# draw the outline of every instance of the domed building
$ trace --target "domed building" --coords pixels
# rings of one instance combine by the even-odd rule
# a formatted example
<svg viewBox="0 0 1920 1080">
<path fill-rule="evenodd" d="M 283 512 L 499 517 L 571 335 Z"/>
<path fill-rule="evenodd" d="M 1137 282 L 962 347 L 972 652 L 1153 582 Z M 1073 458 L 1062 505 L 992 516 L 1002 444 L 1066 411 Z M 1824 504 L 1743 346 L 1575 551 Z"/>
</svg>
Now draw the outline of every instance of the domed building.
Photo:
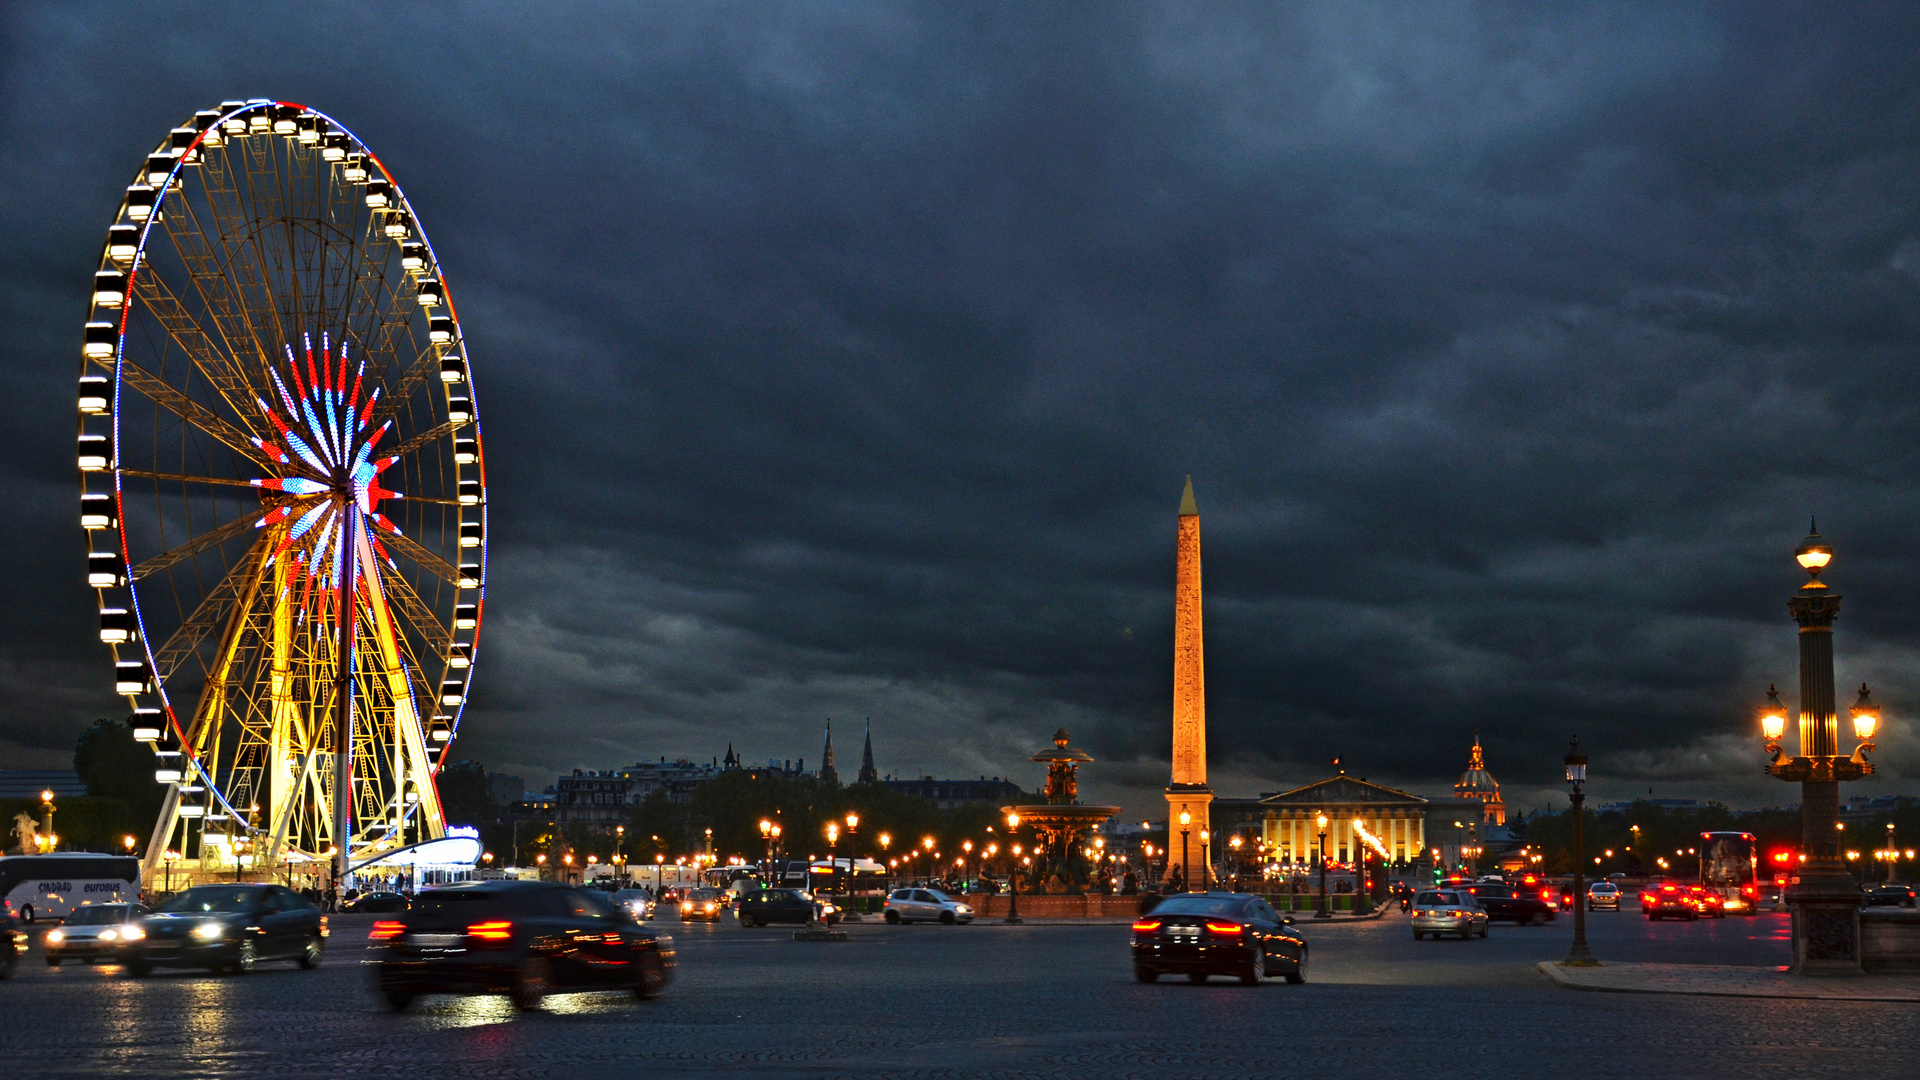
<svg viewBox="0 0 1920 1080">
<path fill-rule="evenodd" d="M 1482 824 L 1503 826 L 1505 821 L 1505 808 L 1497 781 L 1486 767 L 1481 744 L 1476 729 L 1468 767 L 1454 786 L 1456 798 L 1478 800 L 1482 805 Z"/>
</svg>

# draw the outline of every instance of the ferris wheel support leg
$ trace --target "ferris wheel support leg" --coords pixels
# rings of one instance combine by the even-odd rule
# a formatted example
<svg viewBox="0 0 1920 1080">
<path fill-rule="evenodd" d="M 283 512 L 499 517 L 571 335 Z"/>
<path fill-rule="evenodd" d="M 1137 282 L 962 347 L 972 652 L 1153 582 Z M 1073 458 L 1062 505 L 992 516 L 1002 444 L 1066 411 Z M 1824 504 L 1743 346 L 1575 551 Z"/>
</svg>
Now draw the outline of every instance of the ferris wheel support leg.
<svg viewBox="0 0 1920 1080">
<path fill-rule="evenodd" d="M 268 817 L 272 831 L 266 862 L 272 867 L 277 861 L 287 825 L 302 788 L 305 770 L 311 761 L 312 750 L 300 729 L 298 712 L 293 703 L 292 605 L 276 602 L 271 619 L 271 667 L 269 677 L 270 720 L 267 775 Z M 272 595 L 277 598 L 288 588 L 288 559 L 277 560 L 271 585 Z M 295 771 L 294 760 L 304 749 L 305 757 Z M 276 540 L 280 531 L 276 529 L 267 539 Z"/>
<path fill-rule="evenodd" d="M 445 835 L 445 822 L 432 773 L 431 763 L 406 671 L 400 657 L 395 632 L 377 564 L 364 533 L 358 539 L 361 560 L 368 569 L 366 583 L 373 620 L 373 636 L 378 646 L 379 660 L 384 668 L 394 705 L 400 770 L 419 798 L 420 839 L 439 839 Z M 397 804 L 397 817 L 405 814 L 405 803 Z"/>
<path fill-rule="evenodd" d="M 332 829 L 334 848 L 333 871 L 336 888 L 344 890 L 350 859 L 352 799 L 351 761 L 354 743 L 353 674 L 357 619 L 353 615 L 357 589 L 358 555 L 350 554 L 343 559 L 335 611 L 337 642 L 334 656 L 335 666 L 334 704 L 336 712 Z M 358 512 L 349 512 L 347 527 L 355 534 L 362 528 Z"/>
<path fill-rule="evenodd" d="M 268 866 L 277 864 L 297 803 L 297 794 L 307 785 L 317 751 L 310 749 L 303 755 L 300 766 L 289 787 L 290 794 L 275 812 L 271 837 L 265 859 Z"/>
<path fill-rule="evenodd" d="M 141 870 L 142 886 L 151 889 L 155 874 L 159 871 L 169 846 L 174 829 L 179 820 L 179 787 L 170 783 L 144 855 Z"/>
</svg>

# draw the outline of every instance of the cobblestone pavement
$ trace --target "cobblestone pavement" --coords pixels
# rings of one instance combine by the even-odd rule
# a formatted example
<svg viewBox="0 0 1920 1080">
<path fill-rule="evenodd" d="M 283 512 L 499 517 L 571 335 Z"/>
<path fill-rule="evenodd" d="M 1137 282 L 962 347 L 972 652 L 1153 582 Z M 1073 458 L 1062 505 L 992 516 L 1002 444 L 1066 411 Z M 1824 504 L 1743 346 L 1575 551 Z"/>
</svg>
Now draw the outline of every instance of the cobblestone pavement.
<svg viewBox="0 0 1920 1080">
<path fill-rule="evenodd" d="M 1308 985 L 1132 981 L 1123 926 L 852 926 L 845 944 L 796 944 L 785 929 L 668 924 L 680 947 L 679 976 L 664 998 L 646 1003 L 611 994 L 555 997 L 544 1012 L 517 1016 L 503 999 L 425 999 L 404 1015 L 384 1011 L 369 992 L 362 964 L 367 919 L 340 918 L 326 963 L 314 973 L 274 964 L 242 978 L 169 973 L 132 981 L 110 966 L 45 968 L 37 949 L 0 989 L 0 1076 L 347 1077 L 575 1077 L 602 1075 L 919 1078 L 1400 1076 L 1437 1073 L 1506 1077 L 1567 1071 L 1586 1077 L 1907 1077 L 1920 1035 L 1920 1005 L 1581 993 L 1557 986 L 1534 966 L 1565 954 L 1571 926 L 1495 928 L 1487 941 L 1413 941 L 1402 915 L 1375 922 L 1304 927 L 1313 947 Z M 1785 962 L 1784 917 L 1648 925 L 1631 912 L 1595 914 L 1590 934 L 1603 960 L 1769 966 Z"/>
</svg>

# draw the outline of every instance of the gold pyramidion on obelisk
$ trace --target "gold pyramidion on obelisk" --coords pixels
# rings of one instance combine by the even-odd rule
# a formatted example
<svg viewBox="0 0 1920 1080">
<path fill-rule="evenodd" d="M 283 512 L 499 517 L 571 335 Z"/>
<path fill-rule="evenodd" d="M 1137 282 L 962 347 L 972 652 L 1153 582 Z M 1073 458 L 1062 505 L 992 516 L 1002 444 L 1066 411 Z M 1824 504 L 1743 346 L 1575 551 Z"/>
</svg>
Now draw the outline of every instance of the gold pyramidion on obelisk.
<svg viewBox="0 0 1920 1080">
<path fill-rule="evenodd" d="M 1180 504 L 1177 537 L 1171 775 L 1166 794 L 1169 806 L 1168 865 L 1181 871 L 1174 886 L 1197 892 L 1210 884 L 1210 873 L 1205 869 L 1215 846 L 1209 834 L 1208 805 L 1214 797 L 1207 784 L 1200 533 L 1197 507 L 1189 475 Z"/>
</svg>

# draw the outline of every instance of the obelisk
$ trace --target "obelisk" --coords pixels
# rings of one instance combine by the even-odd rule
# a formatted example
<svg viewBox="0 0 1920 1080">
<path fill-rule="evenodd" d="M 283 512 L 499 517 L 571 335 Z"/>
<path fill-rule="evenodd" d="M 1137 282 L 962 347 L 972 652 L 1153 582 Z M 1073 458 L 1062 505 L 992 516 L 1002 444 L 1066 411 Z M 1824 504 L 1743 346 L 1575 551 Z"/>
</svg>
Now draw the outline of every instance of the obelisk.
<svg viewBox="0 0 1920 1080">
<path fill-rule="evenodd" d="M 1203 869 L 1216 846 L 1202 836 L 1210 828 L 1208 807 L 1214 796 L 1207 784 L 1202 606 L 1202 581 L 1199 519 L 1190 476 L 1187 478 L 1178 515 L 1175 608 L 1171 775 L 1166 794 L 1169 806 L 1168 867 L 1181 867 L 1184 887 L 1192 892 L 1204 889 L 1212 876 Z"/>
</svg>

